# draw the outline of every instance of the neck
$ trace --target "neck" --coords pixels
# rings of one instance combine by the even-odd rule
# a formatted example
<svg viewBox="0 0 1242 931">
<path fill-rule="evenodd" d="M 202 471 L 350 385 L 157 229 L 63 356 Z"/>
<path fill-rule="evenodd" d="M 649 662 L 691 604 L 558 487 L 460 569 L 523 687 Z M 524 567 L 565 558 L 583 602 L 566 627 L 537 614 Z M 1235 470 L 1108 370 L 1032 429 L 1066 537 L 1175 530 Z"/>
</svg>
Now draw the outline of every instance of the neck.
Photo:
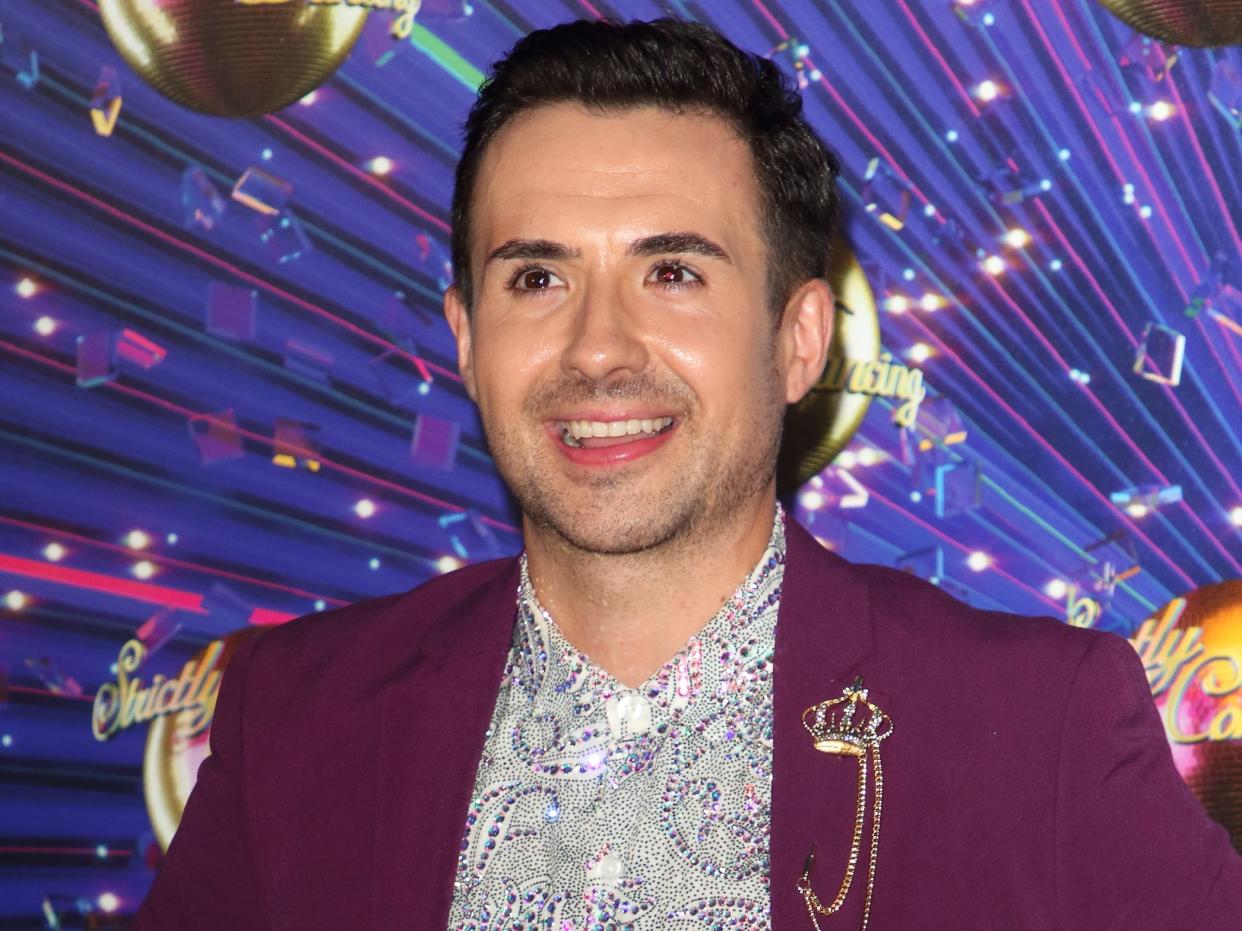
<svg viewBox="0 0 1242 931">
<path fill-rule="evenodd" d="M 618 555 L 587 552 L 568 545 L 560 536 L 526 522 L 524 528 L 529 574 L 537 596 L 569 643 L 628 688 L 642 684 L 681 649 L 719 610 L 758 562 L 771 537 L 776 492 L 770 487 L 760 499 L 734 511 L 731 522 L 690 537 L 680 537 L 639 553 Z"/>
</svg>

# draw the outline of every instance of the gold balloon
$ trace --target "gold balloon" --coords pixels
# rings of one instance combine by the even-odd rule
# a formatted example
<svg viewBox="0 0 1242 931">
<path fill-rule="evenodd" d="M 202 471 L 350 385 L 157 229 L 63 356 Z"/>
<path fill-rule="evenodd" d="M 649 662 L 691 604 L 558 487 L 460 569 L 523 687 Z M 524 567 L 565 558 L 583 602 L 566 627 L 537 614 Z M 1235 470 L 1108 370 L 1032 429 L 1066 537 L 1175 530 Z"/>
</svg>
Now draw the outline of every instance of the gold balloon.
<svg viewBox="0 0 1242 931">
<path fill-rule="evenodd" d="M 153 718 L 149 727 L 144 753 L 143 770 L 144 795 L 148 812 L 156 838 L 163 849 L 167 849 L 178 826 L 187 800 L 196 780 L 199 766 L 210 753 L 209 744 L 210 727 L 188 738 L 184 735 L 183 728 L 191 711 Z M 223 648 L 213 668 L 222 673 L 238 647 L 252 637 L 263 633 L 263 627 L 248 627 L 221 637 Z M 201 662 L 209 647 L 204 647 L 192 660 Z"/>
<path fill-rule="evenodd" d="M 835 360 L 875 360 L 880 355 L 880 334 L 876 302 L 865 273 L 847 243 L 839 239 L 833 246 L 828 280 L 836 299 L 835 328 L 827 364 L 820 380 L 801 401 L 787 409 L 777 473 L 778 491 L 783 494 L 796 488 L 821 471 L 849 441 L 860 425 L 871 402 L 871 396 L 833 389 L 826 382 Z"/>
<path fill-rule="evenodd" d="M 1103 6 L 1137 31 L 1153 38 L 1176 45 L 1203 47 L 1221 47 L 1242 42 L 1242 0 L 1100 0 Z"/>
<path fill-rule="evenodd" d="M 99 8 L 110 38 L 130 66 L 150 85 L 174 102 L 197 111 L 220 116 L 247 117 L 275 111 L 297 100 L 326 80 L 347 56 L 359 36 L 369 9 L 345 4 L 324 5 L 296 0 L 100 0 Z"/>
</svg>

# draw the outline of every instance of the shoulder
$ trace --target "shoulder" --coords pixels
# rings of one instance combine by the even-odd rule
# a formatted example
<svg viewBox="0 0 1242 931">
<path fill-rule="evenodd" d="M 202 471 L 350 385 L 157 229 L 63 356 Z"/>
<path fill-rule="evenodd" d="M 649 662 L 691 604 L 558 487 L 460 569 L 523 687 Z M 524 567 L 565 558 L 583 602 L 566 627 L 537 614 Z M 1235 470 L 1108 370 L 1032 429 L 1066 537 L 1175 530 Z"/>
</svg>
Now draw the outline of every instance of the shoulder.
<svg viewBox="0 0 1242 931">
<path fill-rule="evenodd" d="M 374 667 L 385 659 L 410 658 L 416 656 L 425 637 L 443 621 L 451 619 L 467 625 L 477 613 L 481 602 L 514 576 L 516 559 L 506 558 L 468 566 L 427 581 L 408 591 L 372 598 L 324 612 L 304 616 L 266 630 L 254 647 L 252 662 L 279 669 L 279 678 L 304 681 L 330 670 L 335 678 L 353 668 Z"/>
<path fill-rule="evenodd" d="M 1094 645 L 1102 642 L 1126 645 L 1118 636 L 1071 626 L 1060 619 L 1045 615 L 1030 615 L 980 608 L 967 604 L 930 582 L 897 569 L 860 563 L 853 568 L 866 578 L 871 595 L 872 618 L 881 636 L 931 645 L 941 643 L 983 652 L 1019 649 L 1028 654 L 1056 656 L 1065 661 L 1078 661 Z"/>
<path fill-rule="evenodd" d="M 980 689 L 1027 690 L 1032 695 L 1068 690 L 1080 679 L 1133 683 L 1145 679 L 1137 654 L 1126 640 L 1115 634 L 1074 627 L 1057 618 L 984 609 L 968 605 L 928 581 L 891 567 L 851 563 L 848 568 L 865 583 L 868 593 L 870 619 L 877 649 L 905 676 L 951 689 L 953 681 Z"/>
</svg>

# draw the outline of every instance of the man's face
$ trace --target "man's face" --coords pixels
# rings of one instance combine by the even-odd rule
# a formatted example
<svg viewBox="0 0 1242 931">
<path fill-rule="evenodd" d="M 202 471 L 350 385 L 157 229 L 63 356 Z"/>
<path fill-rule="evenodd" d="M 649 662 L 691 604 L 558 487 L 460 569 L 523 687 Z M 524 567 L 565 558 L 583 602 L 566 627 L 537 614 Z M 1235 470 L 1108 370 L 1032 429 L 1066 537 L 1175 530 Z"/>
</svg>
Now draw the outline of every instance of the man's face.
<svg viewBox="0 0 1242 931">
<path fill-rule="evenodd" d="M 724 120 L 645 107 L 603 116 L 562 103 L 520 115 L 493 140 L 482 161 L 473 201 L 471 254 L 475 298 L 468 321 L 454 291 L 446 299 L 446 313 L 457 336 L 463 377 L 476 402 L 496 465 L 536 532 L 549 530 L 578 549 L 599 553 L 632 553 L 717 530 L 770 491 L 784 405 L 803 390 L 788 386 L 786 340 L 769 307 L 760 199 L 749 150 Z"/>
</svg>

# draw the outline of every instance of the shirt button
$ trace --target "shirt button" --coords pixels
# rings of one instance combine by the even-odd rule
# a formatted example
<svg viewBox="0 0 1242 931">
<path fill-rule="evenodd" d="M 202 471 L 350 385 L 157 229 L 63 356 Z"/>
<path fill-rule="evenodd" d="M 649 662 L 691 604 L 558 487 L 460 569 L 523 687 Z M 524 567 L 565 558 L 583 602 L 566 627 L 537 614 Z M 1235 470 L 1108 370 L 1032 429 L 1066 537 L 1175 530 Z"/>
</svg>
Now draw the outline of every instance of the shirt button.
<svg viewBox="0 0 1242 931">
<path fill-rule="evenodd" d="M 626 723 L 628 731 L 633 734 L 645 734 L 651 727 L 651 710 L 649 702 L 642 696 L 637 694 L 625 694 L 618 700 L 618 711 L 622 719 Z"/>
<path fill-rule="evenodd" d="M 598 873 L 601 880 L 607 883 L 616 883 L 623 877 L 625 868 L 623 861 L 614 854 L 608 853 L 600 860 L 598 866 Z"/>
</svg>

